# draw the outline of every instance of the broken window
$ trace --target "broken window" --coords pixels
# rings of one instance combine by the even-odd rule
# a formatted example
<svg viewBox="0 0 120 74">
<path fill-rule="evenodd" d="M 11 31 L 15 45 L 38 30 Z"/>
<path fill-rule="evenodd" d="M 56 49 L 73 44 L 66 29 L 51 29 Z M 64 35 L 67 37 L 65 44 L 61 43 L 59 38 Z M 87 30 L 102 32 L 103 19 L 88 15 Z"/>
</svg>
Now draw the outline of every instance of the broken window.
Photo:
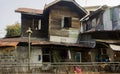
<svg viewBox="0 0 120 74">
<path fill-rule="evenodd" d="M 62 22 L 62 28 L 70 28 L 71 26 L 71 17 L 63 17 L 62 20 L 61 24 Z"/>
</svg>

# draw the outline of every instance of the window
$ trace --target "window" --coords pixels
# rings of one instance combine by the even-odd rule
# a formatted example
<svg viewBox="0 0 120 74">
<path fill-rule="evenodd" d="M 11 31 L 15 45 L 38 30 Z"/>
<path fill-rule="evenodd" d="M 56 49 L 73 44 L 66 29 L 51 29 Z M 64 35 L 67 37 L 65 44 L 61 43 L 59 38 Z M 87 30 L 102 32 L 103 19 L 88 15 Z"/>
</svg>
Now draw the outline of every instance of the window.
<svg viewBox="0 0 120 74">
<path fill-rule="evenodd" d="M 41 55 L 38 55 L 38 61 L 42 60 L 41 59 Z"/>
<path fill-rule="evenodd" d="M 38 20 L 34 20 L 34 29 L 37 30 L 38 28 Z"/>
<path fill-rule="evenodd" d="M 42 50 L 43 56 L 42 55 L 43 59 L 43 62 L 50 62 L 51 61 L 51 57 L 50 50 L 48 49 L 43 48 Z"/>
<path fill-rule="evenodd" d="M 76 52 L 75 57 L 76 62 L 81 62 L 81 52 Z"/>
<path fill-rule="evenodd" d="M 33 25 L 35 30 L 40 30 L 41 28 L 41 20 L 37 20 L 33 19 Z"/>
<path fill-rule="evenodd" d="M 39 31 L 41 28 L 41 20 L 39 20 L 38 27 Z"/>
<path fill-rule="evenodd" d="M 62 20 L 61 24 L 62 22 L 62 28 L 67 28 L 71 27 L 71 17 L 63 17 Z"/>
<path fill-rule="evenodd" d="M 101 49 L 100 53 L 101 51 L 101 55 L 107 54 L 107 53 L 106 49 Z"/>
<path fill-rule="evenodd" d="M 96 21 L 95 17 L 92 21 L 92 28 L 95 28 L 96 26 Z"/>
<path fill-rule="evenodd" d="M 99 62 L 106 62 L 110 61 L 109 58 L 108 53 L 107 55 L 107 50 L 102 48 L 98 50 L 98 54 L 96 56 L 96 61 Z"/>
</svg>

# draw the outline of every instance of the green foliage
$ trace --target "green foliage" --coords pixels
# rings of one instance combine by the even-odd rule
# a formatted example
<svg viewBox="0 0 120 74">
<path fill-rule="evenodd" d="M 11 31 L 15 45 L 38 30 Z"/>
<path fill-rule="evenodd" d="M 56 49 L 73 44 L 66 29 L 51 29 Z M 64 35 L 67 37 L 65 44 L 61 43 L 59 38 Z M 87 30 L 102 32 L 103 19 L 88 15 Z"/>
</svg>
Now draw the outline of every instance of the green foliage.
<svg viewBox="0 0 120 74">
<path fill-rule="evenodd" d="M 11 37 L 20 36 L 21 32 L 21 28 L 19 23 L 16 23 L 12 25 L 8 25 L 6 29 L 7 33 L 6 32 L 6 37 Z"/>
</svg>

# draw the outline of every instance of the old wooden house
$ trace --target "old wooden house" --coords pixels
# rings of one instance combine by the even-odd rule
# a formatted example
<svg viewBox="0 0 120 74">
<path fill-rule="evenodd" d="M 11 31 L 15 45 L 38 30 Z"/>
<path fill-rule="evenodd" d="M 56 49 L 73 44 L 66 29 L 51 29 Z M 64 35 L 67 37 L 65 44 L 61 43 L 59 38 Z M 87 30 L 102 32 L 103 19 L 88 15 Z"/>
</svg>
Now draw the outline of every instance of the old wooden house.
<svg viewBox="0 0 120 74">
<path fill-rule="evenodd" d="M 0 39 L 0 59 L 1 57 L 0 64 L 1 62 L 5 62 L 7 63 L 9 68 L 5 68 L 8 69 L 12 67 L 8 65 L 10 64 L 8 63 L 12 63 L 12 65 L 21 65 L 21 71 L 19 71 L 19 67 L 14 67 L 16 71 L 16 73 L 21 73 L 25 71 L 23 70 L 30 71 L 30 72 L 35 70 L 37 73 L 47 71 L 49 72 L 52 71 L 57 74 L 59 72 L 56 72 L 61 70 L 62 74 L 66 73 L 67 74 L 69 73 L 69 71 L 73 73 L 75 68 L 80 66 L 81 69 L 85 71 L 92 71 L 93 74 L 94 70 L 99 71 L 100 66 L 105 64 L 100 62 L 120 61 L 120 53 L 117 48 L 119 48 L 120 41 L 119 40 L 119 20 L 118 16 L 113 15 L 119 12 L 115 10 L 119 8 L 119 7 L 120 6 L 111 8 L 104 6 L 95 11 L 90 13 L 90 15 L 86 16 L 87 14 L 86 10 L 79 5 L 75 0 L 56 0 L 46 5 L 45 6 L 43 10 L 28 8 L 19 8 L 14 11 L 21 14 L 21 36 L 19 37 L 6 38 Z M 28 35 L 28 28 L 32 30 Z M 113 17 L 117 17 L 115 21 Z M 117 70 L 119 71 L 119 67 Z M 93 69 L 90 68 L 93 67 Z M 28 69 L 30 68 L 31 70 Z M 64 73 L 62 72 L 65 71 Z"/>
<path fill-rule="evenodd" d="M 115 49 L 116 45 L 117 45 L 119 49 L 119 37 L 120 37 L 119 33 L 120 35 L 119 30 L 119 12 L 120 14 L 119 10 L 119 6 L 111 7 L 105 6 L 103 6 L 97 10 L 93 12 L 82 20 L 81 28 L 82 26 L 81 32 L 81 36 L 80 40 L 89 41 L 95 41 L 96 45 L 95 49 L 90 51 L 92 52 L 90 53 L 94 53 L 92 54 L 95 61 L 95 57 L 98 58 L 96 59 L 96 61 L 101 61 L 106 59 L 106 57 L 109 57 L 110 61 L 120 61 L 119 56 L 120 58 L 119 52 L 118 54 L 119 50 L 118 51 L 116 47 Z M 97 60 L 98 59 L 99 59 L 101 60 Z M 117 56 L 117 60 L 116 58 Z"/>
<path fill-rule="evenodd" d="M 87 13 L 75 0 L 56 0 L 46 5 L 45 6 L 43 10 L 27 8 L 19 8 L 14 11 L 20 13 L 21 13 L 21 37 L 15 38 L 7 38 L 0 40 L 3 42 L 18 42 L 18 44 L 16 46 L 16 53 L 17 59 L 15 60 L 22 63 L 24 62 L 28 62 L 28 34 L 26 31 L 28 30 L 29 26 L 33 32 L 31 35 L 31 43 L 30 41 L 31 46 L 30 59 L 30 63 L 39 63 L 50 62 L 48 63 L 55 62 L 66 62 L 70 61 L 77 62 L 90 62 L 91 60 L 91 56 L 88 54 L 90 49 L 94 47 L 94 45 L 90 45 L 90 43 L 85 45 L 83 44 L 79 44 L 78 40 L 81 26 L 79 25 L 81 24 L 80 19 L 84 17 Z M 84 57 L 85 56 L 87 57 Z"/>
</svg>

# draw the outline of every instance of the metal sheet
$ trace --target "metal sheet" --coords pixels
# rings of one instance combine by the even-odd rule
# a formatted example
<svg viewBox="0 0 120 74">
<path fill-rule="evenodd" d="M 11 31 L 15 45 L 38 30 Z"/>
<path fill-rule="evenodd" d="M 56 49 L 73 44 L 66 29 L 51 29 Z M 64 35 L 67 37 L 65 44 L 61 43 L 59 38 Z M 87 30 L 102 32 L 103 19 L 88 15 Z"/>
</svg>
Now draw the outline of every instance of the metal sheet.
<svg viewBox="0 0 120 74">
<path fill-rule="evenodd" d="M 0 47 L 7 46 L 15 46 L 19 43 L 17 42 L 0 42 Z"/>
<path fill-rule="evenodd" d="M 116 45 L 110 44 L 110 47 L 115 51 L 120 51 L 120 45 Z"/>
</svg>

